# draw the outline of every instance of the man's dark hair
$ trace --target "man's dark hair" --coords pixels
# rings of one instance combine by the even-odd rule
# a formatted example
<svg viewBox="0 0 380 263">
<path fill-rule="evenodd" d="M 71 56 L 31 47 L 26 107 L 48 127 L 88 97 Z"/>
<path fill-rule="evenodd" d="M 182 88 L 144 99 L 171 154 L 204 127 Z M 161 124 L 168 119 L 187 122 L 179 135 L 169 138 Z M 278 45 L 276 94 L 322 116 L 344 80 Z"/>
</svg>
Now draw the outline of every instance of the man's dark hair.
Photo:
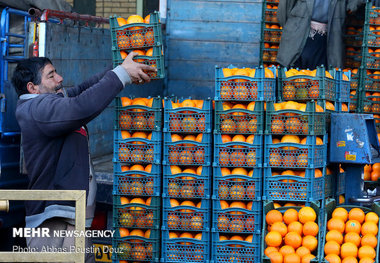
<svg viewBox="0 0 380 263">
<path fill-rule="evenodd" d="M 49 58 L 43 57 L 33 57 L 31 58 L 25 59 L 19 62 L 13 74 L 12 79 L 12 83 L 16 91 L 19 96 L 23 94 L 28 94 L 27 85 L 28 82 L 32 82 L 33 84 L 38 85 L 41 83 L 41 77 L 43 68 L 48 64 L 52 64 Z"/>
</svg>

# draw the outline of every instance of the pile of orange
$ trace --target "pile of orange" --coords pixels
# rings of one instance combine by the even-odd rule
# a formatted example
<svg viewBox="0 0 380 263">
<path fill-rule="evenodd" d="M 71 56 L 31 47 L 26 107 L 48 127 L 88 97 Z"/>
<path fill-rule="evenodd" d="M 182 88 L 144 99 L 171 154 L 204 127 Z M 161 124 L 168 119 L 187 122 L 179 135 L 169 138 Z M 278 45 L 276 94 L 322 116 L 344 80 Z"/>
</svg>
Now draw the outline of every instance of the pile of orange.
<svg viewBox="0 0 380 263">
<path fill-rule="evenodd" d="M 123 50 L 134 48 L 139 48 L 149 46 L 153 46 L 155 41 L 154 36 L 154 32 L 152 27 L 140 26 L 130 26 L 122 30 L 116 30 L 117 35 L 117 39 L 118 47 Z M 121 17 L 117 18 L 118 25 L 121 27 L 123 26 L 130 25 L 138 23 L 149 24 L 150 22 L 150 15 L 146 16 L 144 20 L 140 15 L 130 15 L 127 20 Z"/>
<path fill-rule="evenodd" d="M 379 218 L 377 214 L 373 212 L 368 212 L 366 215 L 363 210 L 359 208 L 353 208 L 348 212 L 345 208 L 339 207 L 333 211 L 332 216 L 327 223 L 326 241 L 324 246 L 325 258 L 328 262 L 333 263 L 339 262 L 346 263 L 364 263 L 375 262 L 376 252 L 378 228 L 378 224 Z"/>
<path fill-rule="evenodd" d="M 258 96 L 258 85 L 257 80 L 253 80 L 253 78 L 257 78 L 262 76 L 256 76 L 256 69 L 246 68 L 223 68 L 223 77 L 230 79 L 221 81 L 220 86 L 220 99 L 225 100 L 257 100 Z M 264 68 L 264 77 L 270 79 L 274 78 L 274 73 L 268 68 Z"/>
<path fill-rule="evenodd" d="M 317 221 L 317 213 L 310 207 L 303 207 L 298 211 L 293 208 L 287 209 L 283 214 L 279 211 L 275 209 L 268 212 L 265 217 L 267 225 L 267 233 L 265 236 L 265 241 L 266 247 L 263 253 L 270 259 L 272 263 L 306 263 L 315 258 L 317 254 L 318 241 L 317 236 L 319 231 L 319 227 Z"/>
<path fill-rule="evenodd" d="M 172 109 L 176 109 L 176 112 L 169 113 L 169 132 L 182 132 L 195 133 L 197 132 L 202 133 L 206 131 L 206 114 L 203 112 L 199 112 L 199 110 L 202 110 L 204 102 L 203 100 L 193 100 L 187 99 L 181 102 L 171 102 Z M 194 107 L 194 110 L 190 109 Z M 180 108 L 184 108 L 183 110 Z"/>
<path fill-rule="evenodd" d="M 269 164 L 271 167 L 290 168 L 305 168 L 309 166 L 308 160 L 308 156 L 309 152 L 308 148 L 299 148 L 295 146 L 276 146 L 275 144 L 281 143 L 285 143 L 300 144 L 305 145 L 307 141 L 306 137 L 301 140 L 299 136 L 295 135 L 284 135 L 281 139 L 275 138 L 272 139 L 272 145 L 269 149 Z M 315 150 L 314 155 L 317 160 L 323 157 L 323 151 Z M 324 144 L 322 139 L 316 136 L 316 145 L 322 145 Z"/>
<path fill-rule="evenodd" d="M 364 180 L 367 181 L 376 181 L 379 179 L 380 175 L 380 163 L 374 163 L 376 164 L 369 165 L 365 165 L 364 170 Z"/>
<path fill-rule="evenodd" d="M 121 107 L 133 106 L 120 111 L 118 120 L 120 129 L 125 130 L 153 130 L 155 127 L 155 116 L 154 112 L 150 110 L 152 106 L 154 98 L 139 98 L 131 99 L 127 97 L 120 97 Z"/>
<path fill-rule="evenodd" d="M 228 113 L 223 113 L 219 114 L 220 129 L 222 133 L 240 133 L 238 134 L 256 133 L 258 127 L 258 123 L 257 116 L 262 113 L 258 111 L 255 112 L 255 101 L 249 102 L 244 103 L 244 102 L 234 104 L 230 102 L 222 102 L 223 111 L 228 111 Z M 246 111 L 251 111 L 249 113 Z"/>
<path fill-rule="evenodd" d="M 123 195 L 142 196 L 140 195 L 147 196 L 152 196 L 154 193 L 154 182 L 153 177 L 148 176 L 144 175 L 151 172 L 152 165 L 150 164 L 144 168 L 142 165 L 137 164 L 130 167 L 128 166 L 122 166 L 121 169 L 122 172 L 134 171 L 134 173 L 127 173 L 129 174 L 118 178 L 119 181 L 118 186 L 119 193 Z"/>
<path fill-rule="evenodd" d="M 204 198 L 205 190 L 205 180 L 201 179 L 191 176 L 192 174 L 198 176 L 202 175 L 202 166 L 198 166 L 197 169 L 190 167 L 183 170 L 178 166 L 171 166 L 170 169 L 172 175 L 178 174 L 178 177 L 172 177 L 168 179 L 168 183 L 167 187 L 168 195 L 169 197 L 182 198 Z"/>
<path fill-rule="evenodd" d="M 220 178 L 217 179 L 218 196 L 220 200 L 254 200 L 256 197 L 256 181 L 245 179 L 244 177 L 248 176 L 249 177 L 253 177 L 254 170 L 253 169 L 248 172 L 245 168 L 234 168 L 231 170 L 225 167 L 221 167 L 223 168 L 219 168 L 221 176 L 230 176 L 232 175 L 239 176 L 239 179 L 235 178 L 231 178 L 224 180 Z"/>
</svg>

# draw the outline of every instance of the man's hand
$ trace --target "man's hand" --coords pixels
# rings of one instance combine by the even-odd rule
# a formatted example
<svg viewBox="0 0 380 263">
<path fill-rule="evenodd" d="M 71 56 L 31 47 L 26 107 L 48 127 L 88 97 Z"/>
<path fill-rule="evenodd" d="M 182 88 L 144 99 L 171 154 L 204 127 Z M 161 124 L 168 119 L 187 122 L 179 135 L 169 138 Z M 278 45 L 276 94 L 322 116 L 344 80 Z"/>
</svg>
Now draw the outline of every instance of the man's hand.
<svg viewBox="0 0 380 263">
<path fill-rule="evenodd" d="M 150 82 L 150 77 L 143 71 L 148 71 L 155 72 L 158 70 L 157 69 L 153 67 L 133 61 L 133 57 L 134 57 L 139 54 L 131 51 L 125 59 L 122 64 L 121 64 L 128 73 L 131 78 L 132 82 L 136 84 L 142 84 L 146 82 Z"/>
</svg>

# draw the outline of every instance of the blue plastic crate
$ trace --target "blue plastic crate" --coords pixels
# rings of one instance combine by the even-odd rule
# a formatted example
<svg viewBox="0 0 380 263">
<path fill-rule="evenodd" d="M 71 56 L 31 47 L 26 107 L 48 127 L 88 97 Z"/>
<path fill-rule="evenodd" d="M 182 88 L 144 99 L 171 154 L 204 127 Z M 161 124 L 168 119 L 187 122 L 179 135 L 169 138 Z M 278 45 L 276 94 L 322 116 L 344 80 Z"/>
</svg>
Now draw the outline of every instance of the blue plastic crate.
<svg viewBox="0 0 380 263">
<path fill-rule="evenodd" d="M 209 99 L 203 100 L 202 109 L 194 107 L 181 107 L 173 108 L 172 99 L 165 98 L 164 103 L 164 132 L 183 133 L 211 133 L 212 113 L 212 101 Z"/>
<path fill-rule="evenodd" d="M 336 177 L 337 183 L 336 198 L 340 197 L 338 196 L 340 195 L 344 195 L 345 193 L 345 180 L 346 174 L 345 172 L 341 173 L 339 172 Z"/>
<path fill-rule="evenodd" d="M 130 166 L 123 166 L 119 163 L 114 163 L 114 174 L 113 195 L 123 195 L 136 197 L 137 196 L 161 196 L 161 165 L 153 164 L 151 168 L 151 172 L 142 171 L 138 170 L 127 170 Z"/>
<path fill-rule="evenodd" d="M 323 138 L 323 145 L 316 145 L 316 136 L 306 136 L 306 144 L 294 143 L 273 143 L 273 139 L 272 135 L 265 135 L 264 154 L 264 163 L 267 167 L 278 168 L 296 169 L 313 168 L 322 168 L 326 165 L 327 161 L 327 137 L 326 134 Z"/>
<path fill-rule="evenodd" d="M 265 77 L 265 69 L 261 66 L 256 68 L 255 69 L 255 77 L 249 77 L 241 75 L 234 75 L 225 77 L 223 73 L 223 68 L 219 67 L 216 67 L 215 75 L 216 79 L 215 84 L 215 100 L 232 101 L 275 101 L 276 75 L 276 70 L 275 66 L 268 68 L 273 74 L 274 78 Z M 227 68 L 235 68 L 235 66 L 231 65 Z"/>
<path fill-rule="evenodd" d="M 112 255 L 113 262 L 119 262 L 119 260 L 132 261 L 139 261 L 160 262 L 160 230 L 151 230 L 148 238 L 135 235 L 131 235 L 123 237 L 120 237 L 119 229 L 115 229 L 115 234 L 112 240 L 112 245 L 115 251 Z"/>
<path fill-rule="evenodd" d="M 121 50 L 138 49 L 155 46 L 163 44 L 162 40 L 162 36 L 161 25 L 159 19 L 159 12 L 154 12 L 150 14 L 150 23 L 137 23 L 120 26 L 117 20 L 118 16 L 110 16 L 110 26 L 112 43 L 112 47 Z"/>
<path fill-rule="evenodd" d="M 161 197 L 157 197 L 141 198 L 146 202 L 149 198 L 151 201 L 150 205 L 143 204 L 137 203 L 130 203 L 134 198 L 126 198 L 125 196 L 115 195 L 113 197 L 113 226 L 116 228 L 139 229 L 160 229 L 161 203 Z M 126 204 L 122 204 L 123 201 Z"/>
<path fill-rule="evenodd" d="M 154 131 L 152 132 L 152 136 L 150 140 L 141 138 L 132 138 L 122 139 L 126 138 L 123 134 L 124 131 L 116 130 L 114 133 L 114 155 L 113 162 L 119 162 L 133 164 L 161 164 L 161 149 L 162 133 Z"/>
<path fill-rule="evenodd" d="M 115 129 L 118 130 L 139 131 L 160 131 L 162 128 L 162 99 L 159 97 L 150 98 L 153 99 L 151 107 L 147 106 L 137 105 L 133 105 L 123 106 L 123 97 L 117 97 L 115 100 L 115 111 L 116 115 L 115 122 Z"/>
<path fill-rule="evenodd" d="M 247 263 L 255 263 L 260 262 L 260 252 L 261 248 L 260 237 L 261 235 L 257 234 L 253 234 L 251 242 L 250 237 L 247 241 L 233 240 L 224 240 L 220 241 L 221 232 L 212 232 L 211 260 L 215 263 L 238 263 L 242 262 Z"/>
<path fill-rule="evenodd" d="M 279 97 L 281 101 L 289 101 L 287 100 L 302 101 L 315 100 L 319 99 L 323 100 L 336 101 L 336 92 L 335 83 L 334 79 L 325 77 L 325 67 L 317 67 L 316 75 L 315 77 L 308 75 L 298 75 L 287 77 L 285 73 L 288 70 L 285 68 L 279 68 L 279 88 Z"/>
<path fill-rule="evenodd" d="M 350 86 L 351 76 L 351 71 L 345 72 L 339 69 L 339 70 L 334 69 L 333 71 L 332 69 L 332 76 L 334 77 L 336 84 L 335 83 L 336 89 L 336 94 L 337 94 L 336 98 L 338 101 L 345 102 L 349 102 L 350 100 L 350 90 L 351 84 Z M 343 75 L 345 75 L 346 76 L 348 80 L 343 80 Z"/>
<path fill-rule="evenodd" d="M 243 109 L 235 109 L 223 110 L 223 101 L 215 101 L 215 132 L 225 134 L 263 134 L 264 124 L 264 102 L 254 102 L 254 111 Z"/>
<path fill-rule="evenodd" d="M 211 175 L 212 175 L 210 167 L 202 167 L 201 175 L 186 172 L 184 173 L 172 174 L 170 166 L 163 166 L 163 193 L 162 197 L 166 197 L 180 199 L 182 198 L 187 199 L 209 199 L 211 195 Z"/>
<path fill-rule="evenodd" d="M 208 135 L 203 133 L 204 140 L 209 142 L 203 143 L 199 143 L 195 141 L 191 141 L 183 140 L 185 141 L 168 142 L 164 139 L 163 159 L 162 163 L 165 165 L 193 166 L 211 166 L 211 141 L 205 138 L 212 138 Z"/>
<path fill-rule="evenodd" d="M 210 261 L 210 233 L 206 231 L 198 233 L 202 235 L 200 240 L 196 238 L 186 238 L 178 236 L 178 237 L 169 238 L 169 230 L 163 230 L 162 235 L 161 262 L 169 262 L 182 263 L 186 262 L 190 263 L 194 262 L 207 263 Z"/>
<path fill-rule="evenodd" d="M 212 223 L 212 231 L 216 231 L 220 233 L 233 235 L 246 234 L 261 234 L 261 223 L 262 205 L 260 201 L 245 202 L 246 208 L 231 207 L 235 201 L 227 202 L 229 207 L 223 210 L 221 206 L 220 200 L 213 200 Z M 249 203 L 252 207 L 248 207 Z M 238 201 L 240 205 L 241 202 Z"/>
<path fill-rule="evenodd" d="M 191 202 L 197 206 L 187 205 L 188 204 L 182 205 L 183 200 L 178 201 L 179 205 L 174 207 L 171 206 L 170 198 L 163 198 L 163 219 L 162 230 L 178 231 L 187 232 L 191 232 L 210 231 L 210 215 L 211 217 L 210 200 L 208 199 L 200 199 L 197 201 L 188 201 L 187 203 Z"/>
<path fill-rule="evenodd" d="M 323 168 L 322 177 L 315 178 L 315 169 L 311 169 L 309 168 L 305 169 L 305 177 L 298 176 L 294 175 L 273 175 L 273 169 L 266 167 L 264 169 L 263 200 L 291 201 L 295 201 L 308 202 L 317 201 L 325 198 L 325 168 Z"/>
<path fill-rule="evenodd" d="M 240 175 L 232 174 L 223 176 L 221 171 L 221 167 L 214 167 L 213 186 L 213 199 L 216 200 L 239 201 L 260 201 L 262 194 L 262 184 L 263 170 L 260 168 L 256 168 L 250 171 L 253 171 L 247 175 Z"/>
<path fill-rule="evenodd" d="M 318 244 L 316 251 L 312 253 L 316 257 L 309 262 L 316 263 L 320 262 L 318 256 L 319 258 L 320 253 L 323 249 L 322 241 L 323 231 L 320 231 L 323 225 L 323 212 L 322 205 L 315 202 L 313 202 L 308 205 L 314 210 L 317 216 L 316 222 L 319 226 L 320 230 L 317 236 Z M 269 263 L 272 261 L 264 254 L 265 248 L 266 250 L 265 237 L 268 232 L 268 227 L 265 219 L 266 215 L 270 210 L 275 210 L 273 202 L 264 202 L 263 207 L 263 231 L 261 234 L 261 256 L 262 258 L 261 262 L 265 263 Z M 286 207 L 281 207 L 276 209 L 283 214 L 286 210 L 290 209 L 294 209 L 298 211 L 303 207 L 297 206 L 290 206 Z"/>
<path fill-rule="evenodd" d="M 263 157 L 262 149 L 263 137 L 262 135 L 255 135 L 253 142 L 253 144 L 244 142 L 233 142 L 223 143 L 220 134 L 215 134 L 214 137 L 215 141 L 214 146 L 214 166 L 229 167 L 262 167 Z"/>
<path fill-rule="evenodd" d="M 322 135 L 326 134 L 327 127 L 326 120 L 326 112 L 315 112 L 315 106 L 313 102 L 306 102 L 306 108 L 304 111 L 298 110 L 275 110 L 275 105 L 271 102 L 267 102 L 266 111 L 266 115 L 265 134 L 282 134 L 305 135 Z"/>
</svg>

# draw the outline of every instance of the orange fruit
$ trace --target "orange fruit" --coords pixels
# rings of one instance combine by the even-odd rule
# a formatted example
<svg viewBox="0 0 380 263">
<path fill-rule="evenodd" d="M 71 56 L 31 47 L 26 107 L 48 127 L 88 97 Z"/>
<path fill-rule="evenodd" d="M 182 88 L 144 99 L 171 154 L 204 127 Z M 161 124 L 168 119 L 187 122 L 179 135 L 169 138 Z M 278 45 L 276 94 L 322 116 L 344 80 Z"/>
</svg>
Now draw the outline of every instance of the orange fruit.
<svg viewBox="0 0 380 263">
<path fill-rule="evenodd" d="M 298 221 L 298 212 L 294 209 L 291 208 L 291 209 L 286 210 L 284 213 L 283 217 L 283 221 L 288 225 L 293 222 Z"/>
<path fill-rule="evenodd" d="M 296 221 L 297 222 L 293 222 L 288 225 L 288 232 L 295 232 L 299 234 L 300 235 L 302 235 L 303 230 L 303 226 L 300 222 Z"/>
<path fill-rule="evenodd" d="M 335 209 L 334 210 L 332 214 L 332 217 L 335 218 L 339 218 L 343 220 L 345 222 L 347 221 L 348 217 L 348 211 L 345 209 L 341 207 L 339 207 Z"/>
<path fill-rule="evenodd" d="M 376 253 L 375 249 L 369 246 L 363 246 L 359 248 L 358 255 L 359 259 L 366 258 L 375 259 L 376 255 Z"/>
<path fill-rule="evenodd" d="M 267 245 L 268 246 L 277 247 L 281 245 L 282 241 L 282 237 L 280 233 L 275 231 L 269 231 L 265 237 L 265 241 Z"/>
<path fill-rule="evenodd" d="M 268 255 L 272 252 L 278 252 L 278 248 L 274 247 L 268 247 L 264 250 L 264 254 L 267 256 L 270 256 Z"/>
<path fill-rule="evenodd" d="M 341 258 L 351 257 L 349 256 L 351 256 L 356 258 L 358 254 L 358 249 L 356 245 L 350 242 L 346 242 L 348 243 L 343 243 L 341 247 L 341 252 L 340 250 Z"/>
<path fill-rule="evenodd" d="M 272 231 L 276 231 L 280 233 L 283 238 L 286 234 L 287 234 L 288 230 L 286 225 L 282 222 L 277 222 L 273 223 L 270 227 L 271 232 Z"/>
<path fill-rule="evenodd" d="M 297 247 L 296 254 L 297 254 L 302 258 L 307 255 L 312 253 L 310 252 L 311 251 L 307 248 L 303 246 L 302 246 L 298 248 Z"/>
<path fill-rule="evenodd" d="M 348 232 L 344 237 L 344 241 L 345 243 L 349 242 L 352 243 L 358 247 L 360 245 L 361 239 L 360 235 L 358 233 L 354 232 Z"/>
<path fill-rule="evenodd" d="M 285 245 L 283 246 L 279 249 L 279 251 L 284 257 L 286 255 L 295 253 L 295 249 L 291 246 L 287 245 Z"/>
<path fill-rule="evenodd" d="M 306 235 L 316 236 L 318 236 L 317 235 L 319 231 L 319 227 L 317 223 L 309 221 L 310 222 L 306 222 L 303 226 L 303 235 L 308 236 Z"/>
<path fill-rule="evenodd" d="M 361 239 L 361 246 L 369 246 L 375 248 L 377 244 L 377 238 L 376 236 L 371 234 L 366 234 L 368 235 L 364 235 Z"/>
<path fill-rule="evenodd" d="M 276 222 L 282 222 L 283 220 L 283 218 L 282 213 L 277 210 L 271 210 L 267 213 L 266 218 L 266 220 L 267 224 L 271 225 L 275 223 Z"/>
<path fill-rule="evenodd" d="M 328 261 L 326 262 L 333 263 L 341 263 L 341 260 L 339 256 L 335 254 L 327 254 L 329 255 L 325 256 L 325 259 Z"/>
<path fill-rule="evenodd" d="M 367 257 L 365 258 L 360 259 L 359 263 L 372 263 L 376 262 L 372 259 Z"/>
<path fill-rule="evenodd" d="M 302 242 L 302 238 L 298 233 L 294 232 L 290 232 L 286 234 L 284 238 L 284 243 L 287 245 L 291 246 L 296 249 L 301 246 Z"/>
<path fill-rule="evenodd" d="M 378 224 L 379 218 L 377 214 L 373 212 L 370 212 L 366 214 L 365 218 L 365 222 L 375 222 L 373 223 Z"/>
<path fill-rule="evenodd" d="M 378 226 L 373 222 L 366 222 L 362 225 L 361 230 L 361 234 L 364 236 L 368 234 L 371 234 L 377 236 L 378 230 Z"/>
<path fill-rule="evenodd" d="M 332 254 L 339 255 L 340 253 L 340 245 L 336 242 L 331 240 L 331 241 L 326 242 L 325 246 L 324 247 L 324 251 L 326 255 Z"/>
<path fill-rule="evenodd" d="M 311 251 L 313 252 L 317 247 L 318 245 L 318 239 L 317 241 L 316 237 L 308 235 L 309 236 L 304 236 L 302 242 L 302 246 L 306 247 L 307 248 Z"/>
<path fill-rule="evenodd" d="M 272 263 L 283 263 L 283 256 L 280 252 L 274 251 L 275 252 L 271 252 L 268 256 L 271 262 Z"/>
<path fill-rule="evenodd" d="M 120 237 L 121 237 L 129 236 L 129 232 L 130 233 L 128 229 L 124 228 L 119 228 Z"/>
<path fill-rule="evenodd" d="M 355 257 L 349 256 L 351 257 L 347 257 L 342 260 L 342 263 L 358 263 L 357 259 Z"/>
<path fill-rule="evenodd" d="M 316 214 L 314 210 L 310 207 L 304 207 L 302 208 L 301 208 L 298 214 L 299 218 L 299 221 L 304 224 L 305 223 L 310 221 L 314 222 L 316 219 Z"/>
<path fill-rule="evenodd" d="M 334 230 L 336 230 L 342 233 L 344 233 L 345 228 L 345 224 L 343 220 L 338 218 L 332 218 L 328 221 L 327 226 L 327 228 L 329 231 Z"/>
<path fill-rule="evenodd" d="M 326 242 L 331 241 L 329 240 L 335 241 L 339 244 L 341 245 L 343 242 L 343 237 L 342 233 L 337 230 L 333 229 L 335 230 L 331 230 L 327 232 L 326 237 Z"/>
<path fill-rule="evenodd" d="M 301 262 L 301 258 L 298 254 L 294 253 L 292 254 L 291 254 L 284 256 L 284 263 L 299 263 Z"/>
<path fill-rule="evenodd" d="M 356 220 L 361 224 L 362 224 L 365 218 L 365 213 L 359 208 L 354 208 L 349 211 L 349 215 L 348 216 L 349 220 Z"/>
<path fill-rule="evenodd" d="M 309 254 L 304 256 L 303 256 L 301 260 L 301 263 L 310 263 L 313 258 L 314 260 L 315 256 L 311 254 Z"/>
<path fill-rule="evenodd" d="M 361 227 L 360 223 L 356 220 L 349 220 L 346 222 L 345 229 L 345 233 L 354 232 L 359 234 L 360 232 Z"/>
</svg>

